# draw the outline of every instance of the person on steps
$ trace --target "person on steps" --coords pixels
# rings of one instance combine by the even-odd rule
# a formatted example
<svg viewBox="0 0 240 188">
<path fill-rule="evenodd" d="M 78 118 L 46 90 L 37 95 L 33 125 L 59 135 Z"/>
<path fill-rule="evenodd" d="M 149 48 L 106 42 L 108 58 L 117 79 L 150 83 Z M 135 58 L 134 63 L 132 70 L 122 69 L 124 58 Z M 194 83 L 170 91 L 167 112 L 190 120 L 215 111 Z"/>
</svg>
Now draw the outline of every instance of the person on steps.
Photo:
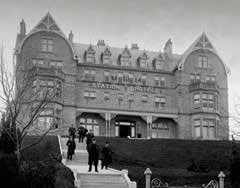
<svg viewBox="0 0 240 188">
<path fill-rule="evenodd" d="M 109 163 L 111 163 L 112 157 L 112 151 L 109 145 L 109 142 L 107 141 L 106 140 L 105 145 L 102 150 L 101 152 L 102 156 L 102 160 L 101 169 L 105 168 L 103 167 L 105 166 L 106 171 L 108 168 Z"/>
<path fill-rule="evenodd" d="M 82 125 L 78 128 L 79 142 L 79 143 L 82 142 L 83 143 L 84 136 L 85 130 L 85 129 Z"/>
<path fill-rule="evenodd" d="M 86 134 L 86 139 L 87 150 L 88 152 L 88 147 L 92 142 L 93 137 L 94 139 L 94 135 L 91 129 L 87 135 Z"/>
<path fill-rule="evenodd" d="M 68 160 L 72 160 L 72 155 L 74 155 L 76 146 L 76 144 L 72 136 L 70 136 L 70 137 L 66 144 L 68 147 L 67 158 Z"/>
<path fill-rule="evenodd" d="M 89 168 L 88 172 L 91 172 L 92 168 L 92 164 L 94 164 L 95 168 L 95 172 L 98 172 L 97 166 L 98 168 L 99 152 L 99 147 L 96 143 L 96 139 L 94 138 L 93 137 L 92 142 L 93 143 L 89 144 L 88 151 L 89 156 L 88 157 L 88 162 Z"/>
</svg>

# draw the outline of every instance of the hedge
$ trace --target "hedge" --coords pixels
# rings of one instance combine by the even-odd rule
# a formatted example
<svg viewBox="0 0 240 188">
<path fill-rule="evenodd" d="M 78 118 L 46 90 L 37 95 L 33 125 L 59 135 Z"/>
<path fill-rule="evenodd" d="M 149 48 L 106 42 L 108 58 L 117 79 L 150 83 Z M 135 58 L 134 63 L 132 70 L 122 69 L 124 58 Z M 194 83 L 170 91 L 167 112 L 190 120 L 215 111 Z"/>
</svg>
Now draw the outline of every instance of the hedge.
<svg viewBox="0 0 240 188">
<path fill-rule="evenodd" d="M 168 139 L 131 139 L 111 137 L 110 138 L 102 137 L 97 137 L 97 143 L 103 146 L 105 141 L 108 140 L 113 151 L 113 163 L 111 167 L 121 170 L 122 169 L 129 169 L 129 175 L 133 180 L 137 182 L 139 188 L 144 187 L 144 172 L 146 168 L 150 168 L 153 173 L 153 177 L 158 177 L 172 185 L 186 185 L 199 186 L 208 182 L 213 179 L 217 179 L 217 175 L 222 169 L 227 175 L 226 184 L 230 183 L 229 174 L 231 160 L 232 144 L 230 141 L 216 141 L 190 140 Z M 237 146 L 240 150 L 240 145 L 238 142 Z"/>
</svg>

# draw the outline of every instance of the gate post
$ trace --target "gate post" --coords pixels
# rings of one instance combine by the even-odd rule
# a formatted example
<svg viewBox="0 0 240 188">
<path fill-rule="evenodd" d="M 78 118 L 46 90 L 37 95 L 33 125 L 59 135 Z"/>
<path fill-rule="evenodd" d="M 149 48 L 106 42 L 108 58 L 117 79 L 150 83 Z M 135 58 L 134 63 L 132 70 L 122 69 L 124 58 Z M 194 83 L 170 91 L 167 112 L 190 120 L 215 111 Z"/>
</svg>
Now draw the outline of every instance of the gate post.
<svg viewBox="0 0 240 188">
<path fill-rule="evenodd" d="M 224 173 L 222 172 L 224 171 L 221 171 L 218 176 L 219 178 L 219 188 L 224 188 L 224 178 L 226 177 Z"/>
<path fill-rule="evenodd" d="M 150 188 L 151 176 L 152 173 L 150 169 L 148 168 L 147 168 L 144 173 L 145 177 L 145 181 L 146 183 L 145 188 Z"/>
</svg>

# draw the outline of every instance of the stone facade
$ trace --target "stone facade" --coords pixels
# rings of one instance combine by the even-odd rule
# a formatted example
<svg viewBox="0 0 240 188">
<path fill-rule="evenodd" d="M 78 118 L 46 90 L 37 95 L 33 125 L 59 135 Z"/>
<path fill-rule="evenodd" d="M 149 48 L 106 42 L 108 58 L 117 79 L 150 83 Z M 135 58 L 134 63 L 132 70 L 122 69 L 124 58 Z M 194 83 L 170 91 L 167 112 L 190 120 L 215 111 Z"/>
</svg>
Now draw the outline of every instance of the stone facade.
<svg viewBox="0 0 240 188">
<path fill-rule="evenodd" d="M 139 137 L 193 139 L 228 139 L 229 128 L 228 121 L 228 95 L 227 78 L 228 70 L 204 32 L 183 54 L 172 54 L 172 40 L 167 41 L 163 52 L 139 50 L 137 44 L 133 44 L 131 48 L 126 47 L 122 48 L 108 47 L 103 40 L 99 40 L 97 45 L 74 43 L 72 31 L 67 38 L 58 26 L 49 12 L 27 35 L 24 20 L 20 25 L 20 32 L 17 36 L 17 40 L 15 52 L 18 64 L 24 64 L 27 59 L 32 62 L 32 66 L 40 70 L 36 78 L 37 86 L 44 80 L 48 82 L 58 83 L 60 92 L 52 104 L 53 116 L 51 122 L 55 121 L 56 113 L 59 117 L 56 129 L 65 135 L 68 127 L 72 124 L 77 127 L 81 125 L 93 130 L 96 135 L 103 136 Z"/>
</svg>

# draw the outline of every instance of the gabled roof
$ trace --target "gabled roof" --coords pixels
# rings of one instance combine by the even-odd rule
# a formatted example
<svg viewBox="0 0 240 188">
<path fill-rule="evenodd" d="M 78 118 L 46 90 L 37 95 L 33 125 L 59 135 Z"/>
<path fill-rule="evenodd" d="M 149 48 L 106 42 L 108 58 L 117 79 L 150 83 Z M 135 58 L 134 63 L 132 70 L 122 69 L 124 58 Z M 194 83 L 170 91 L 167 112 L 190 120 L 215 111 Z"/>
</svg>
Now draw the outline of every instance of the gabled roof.
<svg viewBox="0 0 240 188">
<path fill-rule="evenodd" d="M 40 30 L 53 31 L 59 33 L 64 36 L 65 36 L 64 34 L 53 18 L 49 12 L 40 20 L 40 21 L 30 32 L 30 33 L 35 32 Z"/>
<path fill-rule="evenodd" d="M 211 51 L 212 52 L 219 57 L 222 62 L 224 65 L 227 74 L 229 71 L 229 70 L 225 64 L 224 64 L 222 60 L 218 54 L 216 50 L 208 38 L 205 32 L 203 32 L 192 44 L 184 53 L 180 61 L 179 60 L 178 68 L 179 70 L 183 70 L 184 68 L 184 64 L 187 58 L 192 52 L 200 49 L 207 50 Z"/>
<path fill-rule="evenodd" d="M 149 51 L 145 50 L 146 55 L 147 53 L 148 59 L 147 64 L 148 67 L 152 67 L 152 63 L 154 59 L 161 55 L 163 59 L 167 59 L 165 61 L 166 66 L 167 64 L 165 71 L 173 71 L 176 67 L 181 58 L 181 55 L 175 54 L 173 54 L 173 56 L 171 60 L 167 58 L 165 58 L 165 54 L 161 52 L 157 51 Z M 73 43 L 73 46 L 75 54 L 78 58 L 78 59 L 82 64 L 84 61 L 84 55 L 85 51 L 89 48 L 89 44 L 75 43 Z M 117 65 L 119 54 L 120 56 L 124 50 L 125 52 L 125 48 L 114 47 L 112 46 L 108 46 L 107 48 L 110 50 L 111 54 L 112 63 L 110 64 L 118 66 Z M 131 49 L 127 48 L 127 50 L 131 55 L 131 66 L 137 68 L 137 63 L 138 59 L 144 52 L 144 50 L 138 49 Z M 97 64 L 101 61 L 101 57 L 102 53 L 106 50 L 105 46 L 93 45 L 92 46 L 96 53 L 95 55 L 96 61 Z"/>
<path fill-rule="evenodd" d="M 95 54 L 95 50 L 93 48 L 91 44 L 90 44 L 87 50 L 86 49 L 86 53 L 88 53 Z"/>
<path fill-rule="evenodd" d="M 131 57 L 131 54 L 127 46 L 126 46 L 122 52 L 121 55 L 128 55 L 126 56 Z"/>
<path fill-rule="evenodd" d="M 106 47 L 103 53 L 103 55 L 107 55 L 111 56 L 112 55 L 110 50 L 109 47 Z"/>
</svg>

